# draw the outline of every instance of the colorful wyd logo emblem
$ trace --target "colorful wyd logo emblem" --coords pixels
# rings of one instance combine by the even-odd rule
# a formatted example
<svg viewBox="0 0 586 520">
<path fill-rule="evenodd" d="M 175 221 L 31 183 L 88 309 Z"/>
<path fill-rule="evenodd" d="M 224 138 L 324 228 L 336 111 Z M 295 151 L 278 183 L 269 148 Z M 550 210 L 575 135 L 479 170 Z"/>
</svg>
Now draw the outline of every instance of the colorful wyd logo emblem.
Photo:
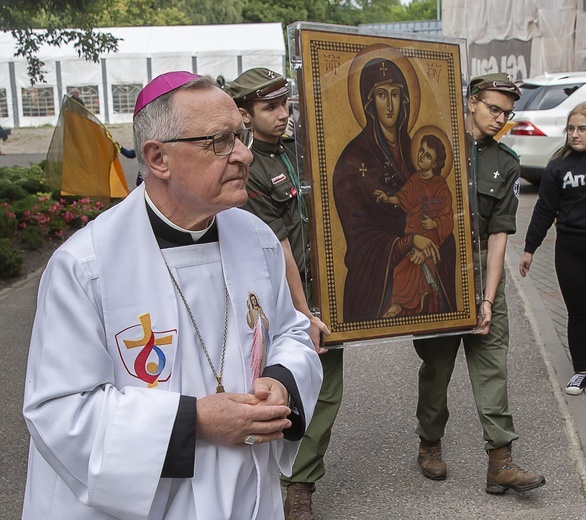
<svg viewBox="0 0 586 520">
<path fill-rule="evenodd" d="M 126 370 L 133 376 L 147 383 L 149 388 L 156 387 L 159 382 L 167 381 L 170 377 L 171 367 L 167 367 L 167 357 L 161 347 L 172 346 L 175 331 L 168 331 L 156 332 L 152 330 L 151 319 L 149 312 L 138 316 L 139 323 L 122 331 L 116 335 L 116 341 Z M 141 337 L 137 339 L 124 339 L 130 337 L 137 338 L 137 329 L 141 329 Z M 122 339 L 123 348 L 118 339 Z"/>
</svg>

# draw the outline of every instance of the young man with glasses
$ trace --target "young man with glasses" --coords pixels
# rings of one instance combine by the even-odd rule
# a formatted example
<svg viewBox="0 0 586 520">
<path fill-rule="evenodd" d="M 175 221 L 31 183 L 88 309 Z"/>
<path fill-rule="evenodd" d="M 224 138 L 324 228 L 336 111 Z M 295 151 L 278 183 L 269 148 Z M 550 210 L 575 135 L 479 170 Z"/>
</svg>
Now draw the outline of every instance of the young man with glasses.
<svg viewBox="0 0 586 520">
<path fill-rule="evenodd" d="M 181 71 L 161 74 L 144 87 L 137 99 L 133 121 L 135 146 L 143 183 L 126 198 L 68 240 L 53 256 L 41 280 L 26 381 L 24 414 L 31 435 L 30 460 L 22 519 L 31 520 L 42 518 L 208 520 L 258 520 L 283 518 L 279 473 L 290 473 L 298 446 L 313 412 L 321 384 L 321 367 L 309 336 L 309 322 L 294 309 L 287 283 L 282 247 L 272 232 L 259 218 L 237 208 L 245 203 L 251 138 L 232 99 L 210 78 Z"/>
<path fill-rule="evenodd" d="M 342 398 L 343 349 L 327 350 L 320 347 L 320 334 L 330 334 L 324 323 L 310 312 L 311 282 L 307 224 L 307 212 L 300 183 L 300 167 L 294 139 L 284 137 L 289 119 L 289 106 L 287 97 L 290 89 L 287 80 L 275 72 L 265 68 L 254 68 L 246 71 L 230 84 L 230 92 L 241 112 L 245 125 L 254 130 L 254 142 L 251 149 L 254 158 L 251 164 L 248 186 L 249 199 L 244 208 L 257 215 L 271 227 L 283 246 L 287 263 L 287 278 L 295 307 L 309 318 L 311 323 L 311 336 L 316 350 L 320 355 L 324 373 L 324 380 L 312 422 L 302 442 L 290 477 L 283 477 L 282 482 L 287 488 L 285 507 L 286 520 L 309 520 L 313 518 L 311 496 L 315 489 L 315 482 L 325 474 L 324 457 L 331 436 L 331 432 Z"/>
<path fill-rule="evenodd" d="M 509 338 L 508 315 L 505 293 L 504 258 L 508 235 L 515 233 L 520 181 L 520 167 L 517 154 L 493 138 L 513 115 L 513 103 L 520 98 L 521 92 L 505 73 L 496 73 L 474 78 L 469 83 L 467 126 L 470 139 L 470 173 L 475 189 L 471 196 L 478 213 L 479 235 L 474 247 L 479 251 L 482 274 L 478 273 L 476 283 L 481 296 L 478 306 L 478 321 L 475 333 L 458 336 L 444 336 L 414 341 L 415 349 L 422 361 L 419 373 L 419 389 L 417 411 L 418 425 L 416 431 L 420 438 L 420 446 L 417 460 L 423 475 L 431 480 L 444 480 L 447 476 L 447 467 L 442 458 L 441 441 L 449 415 L 447 400 L 448 388 L 460 343 L 463 343 L 473 392 L 484 436 L 488 460 L 486 493 L 500 494 L 510 489 L 522 492 L 545 485 L 545 477 L 524 470 L 512 462 L 511 443 L 519 437 L 515 432 L 507 394 L 507 355 Z"/>
</svg>

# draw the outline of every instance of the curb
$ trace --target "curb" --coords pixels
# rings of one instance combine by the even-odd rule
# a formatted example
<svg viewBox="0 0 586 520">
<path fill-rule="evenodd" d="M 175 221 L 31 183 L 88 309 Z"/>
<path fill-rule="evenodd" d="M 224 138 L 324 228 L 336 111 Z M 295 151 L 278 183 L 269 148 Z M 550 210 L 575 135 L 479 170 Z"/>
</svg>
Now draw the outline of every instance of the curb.
<svg viewBox="0 0 586 520">
<path fill-rule="evenodd" d="M 45 268 L 45 265 L 35 271 L 31 272 L 24 278 L 15 282 L 11 285 L 0 290 L 0 301 L 7 297 L 11 292 L 15 290 L 23 287 L 38 280 L 42 274 Z"/>
</svg>

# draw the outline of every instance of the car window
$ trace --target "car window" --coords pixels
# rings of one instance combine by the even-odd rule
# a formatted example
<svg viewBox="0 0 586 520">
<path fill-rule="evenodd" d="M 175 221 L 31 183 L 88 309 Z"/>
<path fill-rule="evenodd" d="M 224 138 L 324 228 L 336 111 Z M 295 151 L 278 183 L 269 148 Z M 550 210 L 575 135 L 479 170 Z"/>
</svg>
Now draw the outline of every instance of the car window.
<svg viewBox="0 0 586 520">
<path fill-rule="evenodd" d="M 540 86 L 540 85 L 525 84 L 521 86 L 522 96 L 515 104 L 515 111 L 544 110 L 554 108 L 570 96 L 585 83 L 572 83 L 574 84 Z"/>
</svg>

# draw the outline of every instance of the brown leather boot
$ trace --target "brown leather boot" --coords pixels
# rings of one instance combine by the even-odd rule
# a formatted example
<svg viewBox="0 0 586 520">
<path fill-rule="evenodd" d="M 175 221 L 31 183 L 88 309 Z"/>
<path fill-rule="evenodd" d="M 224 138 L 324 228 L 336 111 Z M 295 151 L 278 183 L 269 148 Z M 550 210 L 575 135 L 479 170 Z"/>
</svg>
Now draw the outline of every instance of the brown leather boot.
<svg viewBox="0 0 586 520">
<path fill-rule="evenodd" d="M 431 442 L 420 438 L 419 453 L 417 459 L 422 474 L 426 477 L 433 480 L 445 480 L 447 476 L 447 467 L 442 458 L 441 443 L 441 439 Z"/>
<path fill-rule="evenodd" d="M 489 461 L 487 475 L 487 481 L 486 492 L 490 494 L 501 494 L 510 489 L 520 492 L 527 491 L 541 486 L 546 483 L 545 476 L 527 471 L 512 462 L 512 447 L 510 443 L 507 445 L 498 449 L 488 450 Z"/>
<path fill-rule="evenodd" d="M 285 520 L 313 520 L 312 503 L 311 495 L 315 492 L 315 484 L 309 483 L 293 482 L 287 486 L 287 493 L 284 506 Z"/>
</svg>

